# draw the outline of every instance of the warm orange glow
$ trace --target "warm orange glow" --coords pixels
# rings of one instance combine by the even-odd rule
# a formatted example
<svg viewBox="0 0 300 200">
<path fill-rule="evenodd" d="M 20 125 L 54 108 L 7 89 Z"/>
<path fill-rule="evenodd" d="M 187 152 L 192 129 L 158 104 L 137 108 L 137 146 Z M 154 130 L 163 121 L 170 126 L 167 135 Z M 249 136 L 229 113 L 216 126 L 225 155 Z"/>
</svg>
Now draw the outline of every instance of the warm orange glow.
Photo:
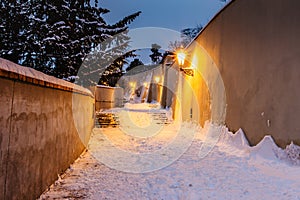
<svg viewBox="0 0 300 200">
<path fill-rule="evenodd" d="M 135 87 L 135 83 L 134 82 L 130 82 L 129 84 L 132 88 Z"/>
<path fill-rule="evenodd" d="M 158 83 L 159 83 L 160 79 L 161 78 L 157 76 L 156 78 L 155 76 L 155 82 Z"/>
<path fill-rule="evenodd" d="M 185 59 L 186 58 L 186 54 L 183 50 L 179 50 L 176 55 L 177 55 L 177 60 L 179 65 L 182 66 L 184 65 Z"/>
<path fill-rule="evenodd" d="M 146 83 L 145 81 L 143 85 L 145 86 L 143 87 L 145 87 L 149 86 L 148 85 L 147 81 Z"/>
<path fill-rule="evenodd" d="M 196 69 L 196 66 L 199 65 L 200 55 L 194 54 L 193 57 L 192 62 L 190 68 L 195 69 Z"/>
</svg>

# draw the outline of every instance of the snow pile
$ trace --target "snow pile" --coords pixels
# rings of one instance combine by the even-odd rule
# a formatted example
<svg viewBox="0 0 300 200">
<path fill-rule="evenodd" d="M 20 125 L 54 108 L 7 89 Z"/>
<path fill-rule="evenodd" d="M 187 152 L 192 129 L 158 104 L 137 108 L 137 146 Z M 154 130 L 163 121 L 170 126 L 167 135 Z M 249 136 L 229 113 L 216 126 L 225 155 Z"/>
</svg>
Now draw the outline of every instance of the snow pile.
<svg viewBox="0 0 300 200">
<path fill-rule="evenodd" d="M 292 165 L 296 165 L 300 166 L 300 146 L 295 145 L 292 141 L 291 144 L 286 146 L 286 149 L 285 149 L 279 153 L 279 158 L 282 160 L 284 160 L 292 164 Z"/>
<path fill-rule="evenodd" d="M 298 146 L 294 144 L 293 145 L 293 141 L 291 144 L 286 147 L 285 152 L 287 156 L 287 158 L 291 161 L 292 161 L 293 164 L 297 164 L 300 165 L 300 146 Z"/>
<path fill-rule="evenodd" d="M 234 133 L 231 132 L 224 126 L 220 135 L 219 145 L 221 150 L 227 153 L 232 154 L 237 154 L 237 151 L 245 155 L 242 156 L 247 156 L 252 159 L 259 159 L 261 158 L 273 161 L 283 161 L 289 164 L 296 165 L 300 165 L 300 146 L 295 145 L 293 142 L 289 145 L 288 144 L 285 150 L 277 146 L 273 139 L 271 135 L 266 135 L 258 144 L 254 146 L 250 146 L 248 141 L 242 129 L 240 129 Z"/>
<path fill-rule="evenodd" d="M 255 146 L 251 148 L 251 156 L 254 157 L 258 156 L 262 157 L 266 159 L 273 160 L 278 160 L 278 158 L 277 153 L 278 153 L 280 149 L 275 143 L 272 137 L 270 136 L 265 136 L 262 140 L 261 142 L 260 142 Z"/>
<path fill-rule="evenodd" d="M 240 129 L 234 134 L 231 132 L 226 128 L 225 131 L 223 131 L 220 137 L 220 140 L 224 143 L 226 143 L 234 146 L 238 148 L 247 148 L 249 147 L 249 143 L 242 129 Z"/>
</svg>

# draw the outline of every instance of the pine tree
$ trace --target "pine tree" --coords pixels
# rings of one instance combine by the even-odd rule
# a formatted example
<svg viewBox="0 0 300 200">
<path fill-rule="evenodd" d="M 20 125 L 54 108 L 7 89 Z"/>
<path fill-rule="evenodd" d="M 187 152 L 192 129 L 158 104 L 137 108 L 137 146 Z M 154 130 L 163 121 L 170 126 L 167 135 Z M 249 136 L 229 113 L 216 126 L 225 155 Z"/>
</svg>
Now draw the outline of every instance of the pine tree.
<svg viewBox="0 0 300 200">
<path fill-rule="evenodd" d="M 118 81 L 124 73 L 123 68 L 124 64 L 128 64 L 126 60 L 126 58 L 134 57 L 137 55 L 133 52 L 135 52 L 135 49 L 124 54 L 119 56 L 118 58 L 114 60 L 112 64 L 111 64 L 104 70 L 100 79 L 98 83 L 99 85 L 103 85 L 115 87 Z"/>
<path fill-rule="evenodd" d="M 145 64 L 140 60 L 137 58 L 133 60 L 126 69 L 126 73 L 127 72 L 138 66 L 143 65 Z"/>
<path fill-rule="evenodd" d="M 12 61 L 16 63 L 21 59 L 23 47 L 20 43 L 21 43 L 24 38 L 25 40 L 23 30 L 26 29 L 26 24 L 28 24 L 28 20 L 24 12 L 26 6 L 25 1 L 8 1 L 0 0 L 0 39 L 1 37 L 0 44 L 0 56 L 4 58 Z"/>
<path fill-rule="evenodd" d="M 152 54 L 150 56 L 151 59 L 154 64 L 158 64 L 161 60 L 162 56 L 162 53 L 159 52 L 159 50 L 161 47 L 160 45 L 156 44 L 152 44 L 152 46 L 151 50 Z"/>
<path fill-rule="evenodd" d="M 48 74 L 53 75 L 59 78 L 67 79 L 77 75 L 79 70 L 85 72 L 85 74 L 94 73 L 99 78 L 104 69 L 98 70 L 99 64 L 89 54 L 95 51 L 105 40 L 105 45 L 99 48 L 106 48 L 111 45 L 106 41 L 112 38 L 110 42 L 115 44 L 114 50 L 109 50 L 111 54 L 118 58 L 123 55 L 128 43 L 129 39 L 126 35 L 127 25 L 133 21 L 141 13 L 138 12 L 126 17 L 118 22 L 111 25 L 106 23 L 102 16 L 110 11 L 99 7 L 96 0 L 93 6 L 90 0 L 21 0 L 11 1 L 1 0 L 0 7 L 0 57 L 7 59 L 25 66 L 31 67 Z M 85 65 L 86 69 L 81 70 L 80 68 L 85 58 L 91 59 L 87 62 L 95 62 L 95 65 Z M 110 62 L 104 67 L 109 67 L 115 59 Z M 99 58 L 99 52 L 94 58 Z M 113 38 L 116 34 L 118 37 Z M 86 83 L 86 80 L 81 81 Z M 114 66 L 120 67 L 115 64 Z M 97 80 L 92 82 L 98 82 Z"/>
</svg>

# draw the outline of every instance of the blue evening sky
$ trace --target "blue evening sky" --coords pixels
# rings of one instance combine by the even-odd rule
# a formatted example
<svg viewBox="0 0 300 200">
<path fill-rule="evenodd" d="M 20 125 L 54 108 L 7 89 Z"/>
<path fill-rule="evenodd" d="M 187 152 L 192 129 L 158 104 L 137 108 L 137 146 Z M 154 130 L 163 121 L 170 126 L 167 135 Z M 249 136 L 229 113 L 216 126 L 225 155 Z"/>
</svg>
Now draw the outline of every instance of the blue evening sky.
<svg viewBox="0 0 300 200">
<path fill-rule="evenodd" d="M 130 26 L 130 28 L 153 27 L 167 28 L 172 30 L 179 31 L 185 28 L 194 27 L 198 24 L 204 25 L 223 7 L 225 3 L 219 0 L 100 0 L 100 6 L 109 9 L 111 12 L 105 15 L 104 16 L 107 21 L 112 23 L 117 21 L 123 17 L 138 11 L 142 11 L 142 13 Z"/>
<path fill-rule="evenodd" d="M 138 11 L 142 11 L 141 15 L 135 19 L 129 27 L 130 29 L 129 35 L 132 41 L 131 45 L 133 49 L 143 49 L 137 52 L 141 60 L 146 64 L 150 64 L 151 62 L 149 56 L 151 45 L 152 44 L 156 43 L 162 46 L 162 50 L 168 50 L 168 47 L 171 41 L 180 40 L 180 30 L 187 28 L 191 28 L 200 25 L 205 26 L 209 21 L 225 4 L 223 0 L 100 0 L 99 5 L 110 10 L 110 13 L 103 15 L 103 16 L 108 23 L 114 23 L 123 18 Z"/>
</svg>

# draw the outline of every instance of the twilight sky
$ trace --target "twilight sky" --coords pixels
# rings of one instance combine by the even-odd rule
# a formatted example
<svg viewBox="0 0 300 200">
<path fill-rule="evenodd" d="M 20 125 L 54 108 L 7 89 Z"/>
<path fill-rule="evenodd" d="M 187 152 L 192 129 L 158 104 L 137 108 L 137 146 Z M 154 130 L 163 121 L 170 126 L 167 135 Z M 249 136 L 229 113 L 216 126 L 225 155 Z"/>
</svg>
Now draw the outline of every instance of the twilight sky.
<svg viewBox="0 0 300 200">
<path fill-rule="evenodd" d="M 198 24 L 204 25 L 226 4 L 219 0 L 100 0 L 100 6 L 109 9 L 112 13 L 104 15 L 105 19 L 109 22 L 115 22 L 123 17 L 138 11 L 142 11 L 142 13 L 132 24 L 129 28 L 155 27 L 166 28 L 174 30 L 179 31 L 185 28 L 194 27 Z"/>
<path fill-rule="evenodd" d="M 169 48 L 170 41 L 180 40 L 180 30 L 186 28 L 195 27 L 199 25 L 205 26 L 208 22 L 225 4 L 222 0 L 100 0 L 99 4 L 101 7 L 109 9 L 111 12 L 103 16 L 108 23 L 112 23 L 116 22 L 124 17 L 134 13 L 138 11 L 142 11 L 141 15 L 137 17 L 129 27 L 130 29 L 129 35 L 131 38 L 131 50 L 141 49 L 137 52 L 144 64 L 150 64 L 151 62 L 149 56 L 151 45 L 155 43 L 160 45 L 162 50 L 168 50 Z"/>
</svg>

